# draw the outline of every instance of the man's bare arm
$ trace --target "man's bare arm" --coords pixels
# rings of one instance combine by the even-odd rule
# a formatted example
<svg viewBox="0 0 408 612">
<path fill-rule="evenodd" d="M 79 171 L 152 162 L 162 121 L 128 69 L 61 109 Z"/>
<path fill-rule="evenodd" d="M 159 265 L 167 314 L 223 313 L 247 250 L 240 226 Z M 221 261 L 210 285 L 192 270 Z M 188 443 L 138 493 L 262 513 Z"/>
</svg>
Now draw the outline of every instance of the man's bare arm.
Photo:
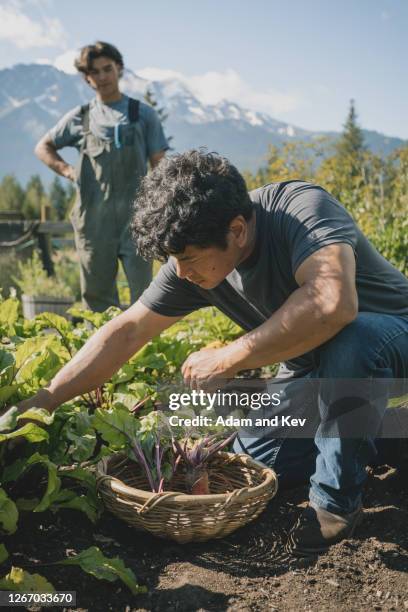
<svg viewBox="0 0 408 612">
<path fill-rule="evenodd" d="M 157 314 L 147 308 L 139 301 L 126 311 L 107 323 L 95 333 L 73 358 L 58 373 L 46 388 L 42 389 L 33 397 L 26 400 L 20 404 L 21 411 L 33 406 L 42 407 L 52 411 L 62 403 L 92 390 L 103 384 L 132 356 L 150 340 L 177 321 L 181 317 L 168 317 Z"/>
<path fill-rule="evenodd" d="M 358 312 L 358 301 L 355 283 L 355 259 L 352 247 L 347 244 L 334 244 L 323 248 L 308 257 L 298 268 L 295 277 L 299 286 L 276 313 L 262 325 L 236 341 L 236 351 L 235 359 L 245 368 L 252 368 L 293 358 L 303 354 L 321 345 L 335 335 L 356 317 Z"/>
<path fill-rule="evenodd" d="M 66 163 L 58 153 L 54 144 L 47 134 L 37 143 L 34 151 L 37 157 L 51 169 L 58 174 L 74 182 L 76 180 L 74 168 L 70 164 Z"/>
<path fill-rule="evenodd" d="M 183 365 L 182 370 L 185 382 L 193 387 L 202 384 L 207 384 L 214 379 L 232 377 L 241 369 L 251 369 L 297 357 L 321 345 L 334 336 L 358 315 L 358 301 L 355 280 L 355 259 L 352 247 L 341 243 L 324 247 L 307 258 L 299 267 L 295 275 L 299 288 L 293 292 L 282 306 L 266 321 L 260 326 L 223 348 L 199 351 L 190 355 Z"/>
</svg>

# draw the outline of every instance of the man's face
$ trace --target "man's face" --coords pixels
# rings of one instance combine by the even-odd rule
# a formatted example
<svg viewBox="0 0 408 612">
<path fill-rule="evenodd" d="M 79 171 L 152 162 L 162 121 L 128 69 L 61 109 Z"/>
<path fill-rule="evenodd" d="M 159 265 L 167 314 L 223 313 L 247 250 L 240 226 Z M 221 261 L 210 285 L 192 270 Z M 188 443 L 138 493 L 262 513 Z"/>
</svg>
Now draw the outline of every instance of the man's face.
<svg viewBox="0 0 408 612">
<path fill-rule="evenodd" d="M 231 249 L 223 250 L 218 247 L 199 248 L 199 247 L 188 245 L 182 254 L 174 255 L 176 263 L 176 271 L 179 278 L 186 279 L 204 289 L 212 289 L 219 285 L 235 267 L 235 258 L 232 256 Z"/>
<path fill-rule="evenodd" d="M 239 215 L 231 221 L 226 237 L 227 249 L 221 249 L 215 246 L 204 248 L 188 245 L 183 252 L 173 255 L 176 262 L 176 270 L 178 278 L 184 278 L 204 289 L 214 289 L 233 271 L 236 266 L 249 256 L 254 247 L 255 227 L 255 219 L 254 214 L 249 222 Z"/>
<path fill-rule="evenodd" d="M 182 253 L 174 255 L 176 263 L 176 271 L 179 278 L 186 279 L 204 289 L 213 289 L 223 281 L 232 271 L 241 260 L 243 255 L 248 255 L 248 241 L 247 224 L 243 217 L 239 216 L 232 221 L 227 236 L 227 248 L 224 250 L 216 246 L 204 248 L 188 245 Z"/>
<path fill-rule="evenodd" d="M 101 57 L 93 60 L 91 68 L 86 77 L 87 81 L 93 89 L 97 91 L 102 97 L 108 97 L 114 94 L 118 91 L 120 74 L 121 68 L 116 62 L 109 58 Z"/>
</svg>

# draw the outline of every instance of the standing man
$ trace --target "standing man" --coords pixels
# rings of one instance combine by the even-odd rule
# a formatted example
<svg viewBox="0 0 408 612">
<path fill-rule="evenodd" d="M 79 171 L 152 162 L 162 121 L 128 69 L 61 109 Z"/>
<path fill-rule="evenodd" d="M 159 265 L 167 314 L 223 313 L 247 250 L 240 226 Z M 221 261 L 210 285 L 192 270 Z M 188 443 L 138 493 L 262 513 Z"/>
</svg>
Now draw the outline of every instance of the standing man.
<svg viewBox="0 0 408 612">
<path fill-rule="evenodd" d="M 131 240 L 129 226 L 132 205 L 140 180 L 147 172 L 148 161 L 152 168 L 158 164 L 168 147 L 159 118 L 153 108 L 137 100 L 131 99 L 120 91 L 119 82 L 124 66 L 122 55 L 113 45 L 99 41 L 94 44 L 83 47 L 75 63 L 77 69 L 97 95 L 89 104 L 75 108 L 66 114 L 36 145 L 35 152 L 39 159 L 55 172 L 77 184 L 77 199 L 70 216 L 74 228 L 76 248 L 79 256 L 82 298 L 85 306 L 95 311 L 103 311 L 111 305 L 119 305 L 116 281 L 119 258 L 122 262 L 131 292 L 131 303 L 135 302 L 152 279 L 152 263 L 139 256 Z M 59 149 L 70 146 L 76 148 L 80 155 L 75 168 L 64 161 L 58 153 Z"/>
</svg>

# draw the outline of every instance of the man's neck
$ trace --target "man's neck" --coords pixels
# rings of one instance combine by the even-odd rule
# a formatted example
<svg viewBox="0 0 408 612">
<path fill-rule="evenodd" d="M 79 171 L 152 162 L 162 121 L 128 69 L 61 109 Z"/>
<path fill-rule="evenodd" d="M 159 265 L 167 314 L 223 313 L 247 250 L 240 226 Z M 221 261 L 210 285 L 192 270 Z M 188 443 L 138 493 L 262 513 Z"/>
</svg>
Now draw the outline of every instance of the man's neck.
<svg viewBox="0 0 408 612">
<path fill-rule="evenodd" d="M 109 104 L 120 101 L 122 97 L 122 93 L 118 89 L 117 92 L 105 96 L 98 92 L 97 92 L 96 96 L 98 100 L 104 104 Z"/>
</svg>

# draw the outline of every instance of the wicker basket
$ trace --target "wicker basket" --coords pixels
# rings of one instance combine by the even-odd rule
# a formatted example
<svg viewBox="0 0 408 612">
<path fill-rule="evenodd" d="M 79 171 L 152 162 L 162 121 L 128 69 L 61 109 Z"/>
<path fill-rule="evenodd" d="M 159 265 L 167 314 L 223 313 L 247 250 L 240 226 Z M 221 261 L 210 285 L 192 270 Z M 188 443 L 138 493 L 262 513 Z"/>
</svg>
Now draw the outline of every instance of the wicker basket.
<svg viewBox="0 0 408 612">
<path fill-rule="evenodd" d="M 106 507 L 115 515 L 137 529 L 182 543 L 193 541 L 205 541 L 212 538 L 222 538 L 256 518 L 264 509 L 267 503 L 277 493 L 277 478 L 275 472 L 254 460 L 247 455 L 220 452 L 213 459 L 208 466 L 211 495 L 190 495 L 186 493 L 183 474 L 181 473 L 172 480 L 172 490 L 160 494 L 149 492 L 147 481 L 136 464 L 130 461 L 121 453 L 106 457 L 99 462 L 96 469 L 97 487 Z"/>
</svg>

